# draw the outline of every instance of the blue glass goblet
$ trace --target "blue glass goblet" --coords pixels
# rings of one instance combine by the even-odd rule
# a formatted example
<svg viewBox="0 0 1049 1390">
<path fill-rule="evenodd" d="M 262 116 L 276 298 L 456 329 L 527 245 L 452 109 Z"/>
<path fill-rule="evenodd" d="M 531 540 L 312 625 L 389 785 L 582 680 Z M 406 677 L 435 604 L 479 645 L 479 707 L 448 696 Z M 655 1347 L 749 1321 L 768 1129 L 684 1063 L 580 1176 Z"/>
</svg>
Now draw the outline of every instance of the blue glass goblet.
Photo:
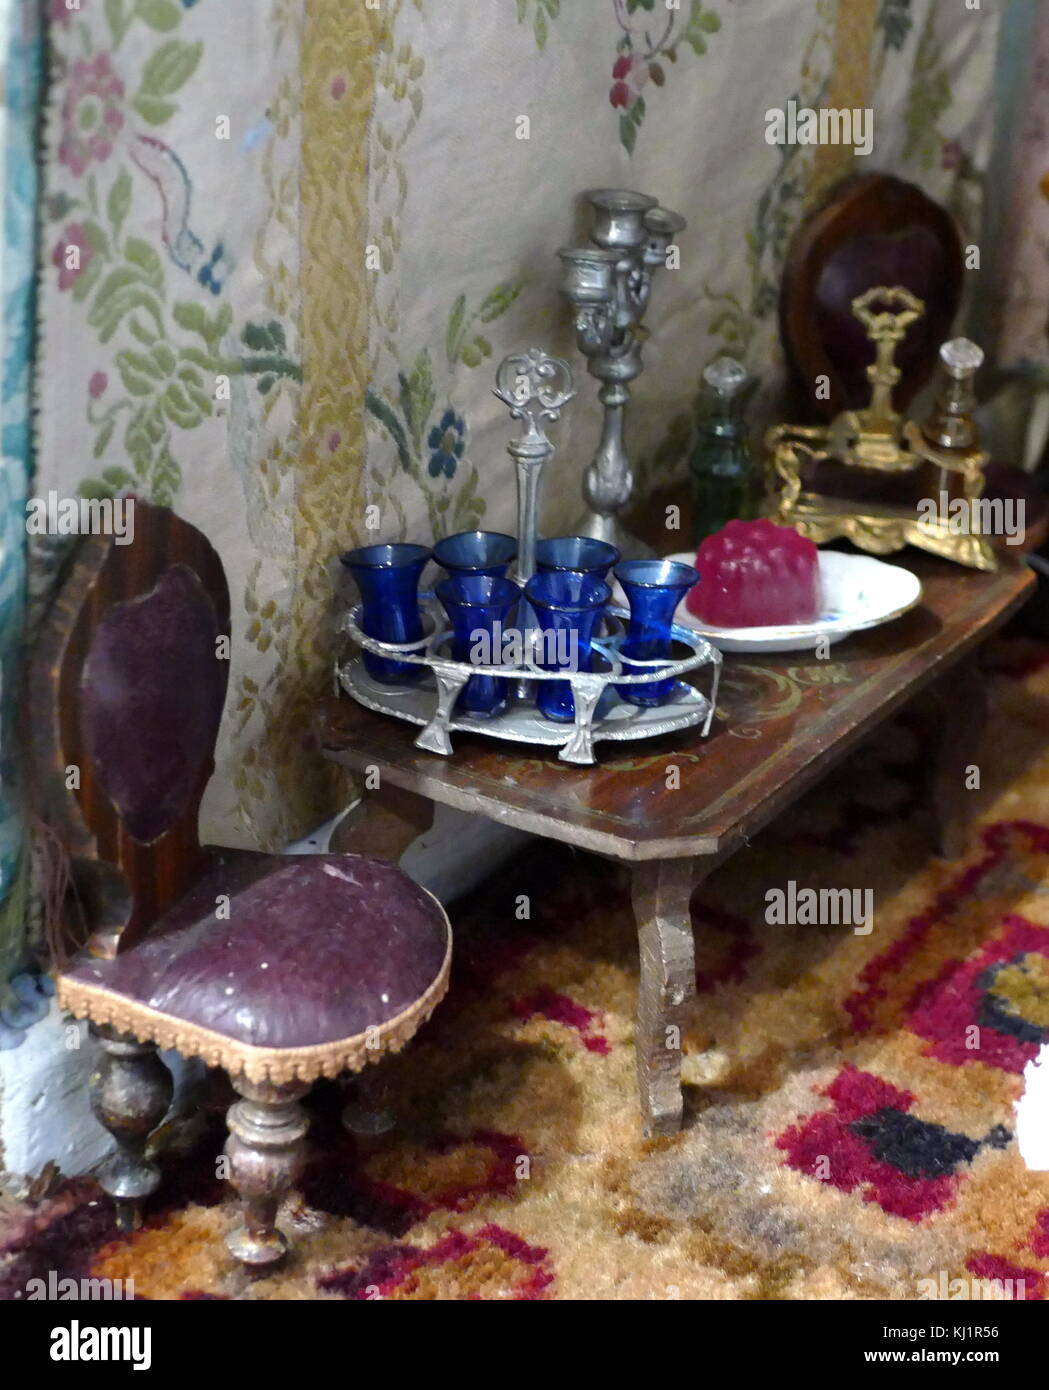
<svg viewBox="0 0 1049 1390">
<path fill-rule="evenodd" d="M 537 626 L 537 647 L 534 653 L 535 664 L 542 670 L 590 671 L 592 639 L 598 622 L 611 596 L 609 585 L 594 576 L 572 572 L 541 572 L 532 577 L 526 586 L 525 595 L 534 612 Z M 570 682 L 564 681 L 538 681 L 536 703 L 545 718 L 558 722 L 573 722 L 576 715 Z"/>
<path fill-rule="evenodd" d="M 580 536 L 566 536 L 539 540 L 536 544 L 536 568 L 538 572 L 573 572 L 591 574 L 602 580 L 606 580 L 609 570 L 620 560 L 620 553 L 613 545 L 595 538 Z"/>
<path fill-rule="evenodd" d="M 630 607 L 630 619 L 620 655 L 627 661 L 656 661 L 670 658 L 672 645 L 671 628 L 675 611 L 686 594 L 698 581 L 699 575 L 691 565 L 676 561 L 653 559 L 626 561 L 616 567 L 615 576 L 625 593 Z M 616 686 L 622 700 L 640 706 L 655 706 L 667 702 L 676 684 L 674 679 Z M 643 670 L 626 665 L 624 674 L 641 675 Z"/>
<path fill-rule="evenodd" d="M 501 533 L 483 531 L 462 532 L 445 538 L 434 544 L 433 555 L 434 560 L 450 574 L 462 573 L 504 578 L 517 554 L 517 543 L 514 537 Z"/>
<path fill-rule="evenodd" d="M 341 555 L 340 560 L 356 581 L 362 600 L 361 628 L 366 635 L 384 642 L 403 644 L 419 641 L 421 648 L 424 632 L 418 601 L 419 580 L 431 554 L 428 548 L 414 544 L 379 544 L 360 548 Z M 365 669 L 376 680 L 393 684 L 408 684 L 421 679 L 428 668 L 363 651 Z"/>
<path fill-rule="evenodd" d="M 501 665 L 503 635 L 520 598 L 520 590 L 516 584 L 505 578 L 480 575 L 452 574 L 448 579 L 438 584 L 435 591 L 453 627 L 452 654 L 455 660 L 486 665 Z M 502 712 L 508 700 L 508 679 L 478 674 L 469 678 L 459 696 L 456 710 L 484 717 L 490 717 Z"/>
</svg>

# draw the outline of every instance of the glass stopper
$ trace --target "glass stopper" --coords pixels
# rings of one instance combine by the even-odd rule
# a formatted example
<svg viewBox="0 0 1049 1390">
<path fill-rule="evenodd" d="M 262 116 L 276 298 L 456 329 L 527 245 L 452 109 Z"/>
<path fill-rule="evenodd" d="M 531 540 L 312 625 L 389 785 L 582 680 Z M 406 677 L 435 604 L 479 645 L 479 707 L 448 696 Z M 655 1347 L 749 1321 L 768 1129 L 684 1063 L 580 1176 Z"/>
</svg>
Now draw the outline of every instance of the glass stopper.
<svg viewBox="0 0 1049 1390">
<path fill-rule="evenodd" d="M 977 344 L 963 336 L 948 341 L 941 346 L 940 353 L 941 360 L 952 376 L 961 377 L 975 373 L 983 363 L 985 354 Z"/>
<path fill-rule="evenodd" d="M 737 391 L 747 379 L 747 371 L 737 360 L 729 356 L 722 356 L 706 367 L 702 375 L 707 384 L 720 394 L 730 395 Z"/>
</svg>

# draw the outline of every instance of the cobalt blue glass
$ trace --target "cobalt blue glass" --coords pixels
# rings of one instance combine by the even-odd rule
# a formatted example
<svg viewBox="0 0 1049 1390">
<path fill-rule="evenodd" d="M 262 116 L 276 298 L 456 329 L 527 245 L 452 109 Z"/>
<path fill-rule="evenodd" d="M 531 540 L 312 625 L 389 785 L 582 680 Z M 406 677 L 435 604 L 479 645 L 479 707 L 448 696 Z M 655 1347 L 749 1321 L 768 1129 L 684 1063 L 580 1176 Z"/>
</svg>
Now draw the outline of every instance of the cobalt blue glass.
<svg viewBox="0 0 1049 1390">
<path fill-rule="evenodd" d="M 361 628 L 366 635 L 384 642 L 403 644 L 419 640 L 421 649 L 424 632 L 418 601 L 419 579 L 431 555 L 429 548 L 413 544 L 379 544 L 344 553 L 339 560 L 352 575 L 360 591 L 362 603 Z M 393 684 L 407 684 L 421 679 L 426 673 L 427 667 L 394 660 L 364 650 L 363 657 L 366 671 L 377 680 Z"/>
<path fill-rule="evenodd" d="M 670 658 L 672 646 L 671 627 L 675 611 L 683 598 L 698 581 L 699 575 L 691 565 L 676 561 L 653 559 L 626 561 L 616 567 L 615 576 L 627 597 L 630 609 L 630 619 L 620 653 L 624 660 L 624 674 L 643 675 L 643 668 L 631 667 L 625 661 L 656 661 Z M 624 701 L 641 706 L 657 706 L 669 700 L 676 683 L 674 679 L 617 686 L 617 692 Z"/>
<path fill-rule="evenodd" d="M 596 576 L 571 572 L 548 572 L 537 573 L 526 585 L 525 594 L 534 611 L 539 641 L 534 657 L 538 669 L 551 671 L 562 670 L 587 671 L 591 669 L 591 644 L 597 624 L 612 594 L 609 586 Z M 565 681 L 537 681 L 536 686 L 536 704 L 545 718 L 558 722 L 573 722 L 576 715 L 570 682 Z"/>
<path fill-rule="evenodd" d="M 549 538 L 537 541 L 535 555 L 537 572 L 573 572 L 591 574 L 605 581 L 610 570 L 620 560 L 620 553 L 613 545 L 595 538 L 579 536 Z"/>
<path fill-rule="evenodd" d="M 501 533 L 481 531 L 459 533 L 442 539 L 435 544 L 432 555 L 435 561 L 450 574 L 462 573 L 504 578 L 517 554 L 517 543 L 514 537 Z"/>
<path fill-rule="evenodd" d="M 437 585 L 435 592 L 448 616 L 453 628 L 452 653 L 455 660 L 474 664 L 497 665 L 501 663 L 503 637 L 520 597 L 520 588 L 508 579 L 495 576 L 453 574 Z M 502 712 L 508 702 L 508 679 L 480 674 L 468 678 L 457 701 L 456 710 L 483 717 L 490 717 Z"/>
</svg>

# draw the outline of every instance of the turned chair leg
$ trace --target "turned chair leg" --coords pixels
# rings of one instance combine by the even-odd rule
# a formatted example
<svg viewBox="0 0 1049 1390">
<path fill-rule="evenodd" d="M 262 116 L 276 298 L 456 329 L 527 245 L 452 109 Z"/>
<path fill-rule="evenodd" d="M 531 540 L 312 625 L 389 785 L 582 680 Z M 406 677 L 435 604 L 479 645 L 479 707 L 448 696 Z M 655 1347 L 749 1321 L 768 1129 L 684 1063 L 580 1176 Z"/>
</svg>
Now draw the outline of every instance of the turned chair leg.
<svg viewBox="0 0 1049 1390">
<path fill-rule="evenodd" d="M 156 1044 L 138 1042 L 107 1027 L 91 1027 L 103 1051 L 90 1082 L 91 1107 L 98 1120 L 116 1141 L 117 1150 L 98 1174 L 102 1189 L 115 1199 L 118 1228 L 131 1231 L 140 1227 L 142 1201 L 158 1187 L 161 1175 L 158 1166 L 145 1154 L 149 1137 L 167 1115 L 173 1092 L 173 1077 L 157 1054 Z"/>
<path fill-rule="evenodd" d="M 263 1269 L 279 1262 L 287 1252 L 289 1242 L 275 1224 L 279 1203 L 296 1182 L 303 1165 L 308 1120 L 298 1101 L 309 1092 L 309 1085 L 300 1083 L 277 1084 L 252 1082 L 240 1076 L 231 1080 L 242 1098 L 231 1107 L 228 1116 L 229 1136 L 224 1150 L 230 1162 L 229 1180 L 243 1201 L 244 1223 L 227 1236 L 226 1245 L 232 1255 L 246 1266 Z"/>
</svg>

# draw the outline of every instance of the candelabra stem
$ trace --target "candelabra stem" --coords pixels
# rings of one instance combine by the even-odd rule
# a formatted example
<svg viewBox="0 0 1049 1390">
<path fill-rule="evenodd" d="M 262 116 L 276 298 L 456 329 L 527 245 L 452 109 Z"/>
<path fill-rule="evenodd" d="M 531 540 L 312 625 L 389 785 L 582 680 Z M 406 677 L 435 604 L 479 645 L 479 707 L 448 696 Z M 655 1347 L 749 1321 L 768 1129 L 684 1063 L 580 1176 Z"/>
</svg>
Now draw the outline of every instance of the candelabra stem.
<svg viewBox="0 0 1049 1390">
<path fill-rule="evenodd" d="M 609 382 L 600 387 L 599 398 L 604 408 L 601 438 L 596 454 L 584 477 L 584 500 L 588 509 L 575 528 L 578 534 L 594 537 L 615 545 L 625 559 L 650 556 L 652 551 L 623 528 L 617 514 L 631 498 L 634 481 L 624 443 L 624 410 L 630 399 L 629 387 L 621 382 Z"/>
<path fill-rule="evenodd" d="M 511 445 L 510 450 L 516 465 L 519 525 L 518 548 L 516 571 L 518 578 L 523 582 L 532 577 L 535 571 L 535 545 L 538 520 L 538 503 L 542 474 L 545 464 L 553 451 L 550 449 L 530 457 Z"/>
</svg>

